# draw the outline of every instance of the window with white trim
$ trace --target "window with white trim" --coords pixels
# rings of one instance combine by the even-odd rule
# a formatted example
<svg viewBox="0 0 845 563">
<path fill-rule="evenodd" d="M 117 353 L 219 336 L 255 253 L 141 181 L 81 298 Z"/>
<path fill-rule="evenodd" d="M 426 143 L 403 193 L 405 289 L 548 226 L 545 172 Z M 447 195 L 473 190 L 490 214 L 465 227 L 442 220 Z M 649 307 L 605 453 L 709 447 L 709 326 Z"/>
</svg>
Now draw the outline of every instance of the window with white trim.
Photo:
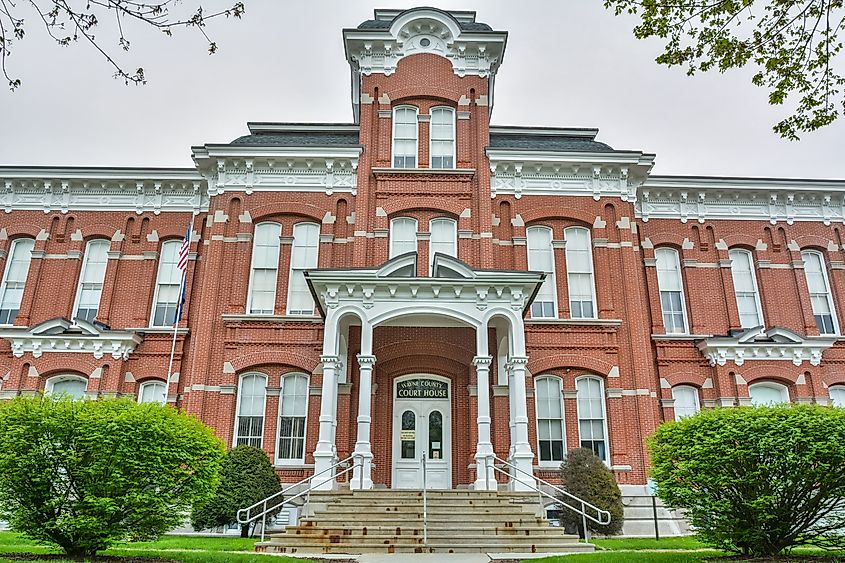
<svg viewBox="0 0 845 563">
<path fill-rule="evenodd" d="M 405 217 L 399 217 L 391 220 L 390 227 L 390 250 L 389 257 L 392 258 L 410 252 L 417 252 L 417 236 L 418 224 L 416 219 Z"/>
<path fill-rule="evenodd" d="M 447 107 L 437 107 L 430 110 L 430 150 L 431 168 L 442 169 L 450 169 L 455 167 L 455 114 L 454 109 Z"/>
<path fill-rule="evenodd" d="M 845 385 L 835 385 L 828 388 L 831 404 L 832 406 L 845 408 Z"/>
<path fill-rule="evenodd" d="M 609 462 L 606 416 L 603 381 L 596 377 L 586 376 L 576 379 L 576 391 L 578 411 L 580 447 L 590 449 L 601 459 L 605 462 Z"/>
<path fill-rule="evenodd" d="M 283 376 L 280 402 L 277 458 L 278 462 L 304 462 L 306 425 L 308 402 L 308 376 L 301 374 L 290 374 Z"/>
<path fill-rule="evenodd" d="M 81 399 L 85 397 L 87 389 L 87 379 L 83 377 L 75 375 L 61 375 L 52 377 L 45 382 L 45 394 L 57 396 L 64 395 L 76 399 Z"/>
<path fill-rule="evenodd" d="M 19 311 L 31 261 L 31 254 L 35 243 L 34 239 L 26 238 L 20 238 L 12 241 L 0 291 L 0 324 L 13 324 Z"/>
<path fill-rule="evenodd" d="M 582 227 L 571 227 L 564 230 L 564 237 L 566 241 L 565 249 L 570 309 L 571 318 L 596 318 L 595 290 L 590 231 Z"/>
<path fill-rule="evenodd" d="M 399 106 L 394 109 L 393 116 L 393 168 L 416 168 L 418 151 L 418 108 L 409 106 Z"/>
<path fill-rule="evenodd" d="M 692 386 L 684 385 L 672 386 L 672 396 L 674 400 L 674 406 L 675 420 L 680 420 L 683 418 L 694 415 L 700 411 L 700 406 L 698 389 Z"/>
<path fill-rule="evenodd" d="M 731 271 L 740 321 L 742 328 L 753 328 L 764 324 L 759 296 L 753 257 L 750 251 L 742 249 L 731 249 L 728 254 L 731 261 Z"/>
<path fill-rule="evenodd" d="M 182 246 L 182 241 L 173 240 L 162 243 L 152 315 L 151 326 L 173 326 L 181 297 L 180 293 L 182 277 L 182 272 L 178 267 L 179 252 Z"/>
<path fill-rule="evenodd" d="M 447 218 L 437 218 L 430 221 L 430 236 L 429 265 L 433 265 L 434 255 L 437 253 L 443 254 L 457 258 L 457 224 L 455 220 Z"/>
<path fill-rule="evenodd" d="M 315 304 L 304 274 L 306 270 L 316 268 L 318 264 L 320 226 L 314 223 L 296 223 L 293 229 L 293 246 L 291 254 L 291 267 L 289 280 L 288 315 L 314 315 Z"/>
<path fill-rule="evenodd" d="M 138 395 L 138 403 L 153 403 L 166 404 L 167 400 L 167 385 L 161 381 L 149 381 L 140 383 Z"/>
<path fill-rule="evenodd" d="M 275 310 L 275 302 L 279 256 L 281 225 L 273 222 L 266 222 L 255 225 L 253 244 L 251 272 L 247 311 L 250 314 L 273 314 Z"/>
<path fill-rule="evenodd" d="M 562 398 L 561 380 L 557 377 L 542 376 L 535 379 L 535 404 L 537 420 L 538 448 L 539 454 L 538 459 L 541 464 L 557 465 L 564 460 L 566 448 L 565 439 L 564 408 Z"/>
<path fill-rule="evenodd" d="M 88 242 L 85 251 L 80 278 L 74 317 L 88 321 L 93 321 L 97 316 L 102 293 L 110 245 L 109 240 L 97 239 Z"/>
<path fill-rule="evenodd" d="M 241 376 L 238 391 L 238 396 L 234 446 L 245 445 L 261 448 L 263 440 L 265 406 L 267 377 L 262 374 L 252 373 Z"/>
<path fill-rule="evenodd" d="M 679 257 L 678 253 L 674 248 L 663 247 L 655 250 L 656 265 L 663 320 L 666 333 L 687 333 L 685 302 Z"/>
<path fill-rule="evenodd" d="M 838 329 L 835 311 L 828 281 L 826 267 L 824 258 L 820 252 L 808 250 L 801 253 L 804 263 L 804 270 L 810 295 L 813 314 L 820 334 L 838 334 Z"/>
<path fill-rule="evenodd" d="M 770 382 L 763 382 L 749 385 L 748 390 L 752 405 L 758 406 L 782 404 L 790 402 L 789 394 L 786 386 L 778 383 Z"/>
<path fill-rule="evenodd" d="M 531 305 L 531 318 L 557 318 L 557 289 L 555 281 L 555 268 L 552 244 L 552 229 L 544 226 L 529 227 L 526 231 L 528 255 L 528 270 L 545 272 L 546 276 Z"/>
</svg>

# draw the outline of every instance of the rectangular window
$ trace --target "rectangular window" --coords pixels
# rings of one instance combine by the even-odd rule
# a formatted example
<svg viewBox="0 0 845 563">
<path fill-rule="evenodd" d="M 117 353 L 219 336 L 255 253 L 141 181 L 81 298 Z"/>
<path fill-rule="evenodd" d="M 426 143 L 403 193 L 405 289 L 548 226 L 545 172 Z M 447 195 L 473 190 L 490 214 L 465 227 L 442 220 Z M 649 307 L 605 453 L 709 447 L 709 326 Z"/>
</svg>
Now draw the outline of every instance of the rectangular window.
<svg viewBox="0 0 845 563">
<path fill-rule="evenodd" d="M 590 233 L 586 228 L 567 228 L 564 233 L 566 242 L 566 263 L 568 280 L 571 318 L 595 318 L 595 303 L 594 280 Z"/>
<path fill-rule="evenodd" d="M 580 447 L 590 449 L 603 461 L 608 462 L 609 458 L 607 450 L 607 438 L 605 432 L 605 410 L 602 381 L 594 377 L 583 377 L 576 380 L 576 391 L 578 411 L 580 442 Z"/>
<path fill-rule="evenodd" d="M 804 269 L 811 300 L 813 314 L 820 334 L 837 334 L 838 330 L 835 312 L 828 282 L 825 262 L 821 253 L 814 251 L 806 251 L 801 253 L 804 261 Z"/>
<path fill-rule="evenodd" d="M 279 440 L 277 458 L 283 460 L 303 461 L 305 452 L 305 437 L 308 395 L 308 378 L 304 375 L 287 375 L 283 379 L 280 407 Z"/>
<path fill-rule="evenodd" d="M 546 277 L 536 295 L 531 307 L 531 318 L 557 318 L 555 271 L 552 243 L 552 229 L 545 227 L 529 227 L 527 231 L 528 263 L 528 270 L 546 272 Z"/>
<path fill-rule="evenodd" d="M 687 331 L 683 289 L 679 259 L 677 251 L 671 248 L 657 248 L 655 252 L 658 281 L 665 333 L 686 333 Z"/>
<path fill-rule="evenodd" d="M 256 225 L 254 234 L 250 283 L 247 312 L 251 314 L 273 314 L 275 310 L 275 302 L 279 256 L 281 224 L 269 222 Z"/>
<path fill-rule="evenodd" d="M 291 256 L 291 268 L 289 281 L 288 310 L 288 315 L 313 315 L 315 304 L 304 274 L 306 270 L 316 268 L 318 264 L 319 240 L 319 225 L 312 223 L 297 223 L 293 228 L 294 240 Z"/>
<path fill-rule="evenodd" d="M 454 168 L 455 134 L 454 110 L 451 108 L 444 108 L 432 108 L 430 114 L 430 144 L 431 168 L 447 169 Z"/>
<path fill-rule="evenodd" d="M 398 107 L 394 110 L 393 126 L 393 164 L 394 168 L 416 168 L 417 164 L 418 142 L 418 112 L 417 108 L 404 106 Z"/>
<path fill-rule="evenodd" d="M 261 449 L 263 438 L 263 428 L 266 392 L 266 376 L 259 374 L 249 374 L 242 377 L 239 389 L 237 422 L 236 422 L 235 445 L 247 445 Z"/>
<path fill-rule="evenodd" d="M 753 259 L 751 253 L 745 250 L 733 249 L 728 253 L 731 260 L 731 271 L 740 319 L 741 327 L 750 328 L 763 325 L 763 321 L 760 306 Z"/>
<path fill-rule="evenodd" d="M 535 391 L 537 415 L 539 462 L 563 462 L 565 451 L 565 440 L 561 384 L 560 379 L 553 377 L 540 377 L 535 380 Z"/>
<path fill-rule="evenodd" d="M 13 324 L 19 311 L 31 261 L 31 254 L 35 243 L 34 239 L 23 238 L 12 241 L 2 285 L 0 289 L 0 324 Z"/>
<path fill-rule="evenodd" d="M 672 387 L 672 394 L 674 401 L 675 420 L 680 420 L 683 418 L 694 415 L 699 412 L 700 408 L 698 393 L 697 389 L 693 387 L 684 385 Z"/>
<path fill-rule="evenodd" d="M 92 240 L 87 245 L 84 256 L 78 291 L 75 318 L 91 322 L 96 318 L 100 304 L 107 264 L 110 242 L 106 240 Z"/>
<path fill-rule="evenodd" d="M 390 226 L 390 258 L 411 252 L 417 252 L 417 220 L 405 217 L 400 217 L 392 220 Z"/>
<path fill-rule="evenodd" d="M 182 242 L 173 240 L 163 243 L 160 256 L 155 297 L 151 326 L 171 326 L 175 323 L 175 319 L 181 296 L 180 294 L 182 277 L 182 272 L 178 267 L 178 260 Z"/>
</svg>

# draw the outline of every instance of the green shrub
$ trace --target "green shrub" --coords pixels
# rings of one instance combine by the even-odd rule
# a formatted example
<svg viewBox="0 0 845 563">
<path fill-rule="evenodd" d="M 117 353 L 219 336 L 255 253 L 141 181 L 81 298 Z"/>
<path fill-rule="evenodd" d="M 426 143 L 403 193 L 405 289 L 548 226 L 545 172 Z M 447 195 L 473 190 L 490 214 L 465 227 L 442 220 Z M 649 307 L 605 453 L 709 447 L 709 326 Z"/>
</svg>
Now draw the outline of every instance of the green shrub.
<svg viewBox="0 0 845 563">
<path fill-rule="evenodd" d="M 224 458 L 221 466 L 220 481 L 216 494 L 210 501 L 195 509 L 192 515 L 192 524 L 196 530 L 201 530 L 226 525 L 236 521 L 237 511 L 264 499 L 280 490 L 280 481 L 264 451 L 254 447 L 243 445 L 231 449 Z M 241 525 L 241 537 L 249 537 L 250 524 Z M 268 514 L 267 519 L 270 519 L 282 509 L 280 504 L 276 510 Z"/>
<path fill-rule="evenodd" d="M 124 538 L 153 538 L 181 524 L 194 503 L 205 499 L 213 493 L 224 448 L 211 430 L 195 419 L 167 406 L 137 403 L 130 399 L 84 400 L 39 396 L 26 398 L 22 397 L 0 404 L 0 517 L 8 519 L 12 529 L 40 542 L 56 544 L 71 556 L 91 555 Z"/>
<path fill-rule="evenodd" d="M 590 449 L 580 448 L 569 451 L 561 469 L 561 479 L 564 490 L 577 497 L 599 508 L 611 513 L 611 522 L 606 525 L 601 525 L 587 519 L 587 528 L 592 532 L 604 535 L 620 534 L 624 520 L 623 508 L 620 490 L 612 473 L 602 460 Z M 582 518 L 580 514 L 562 507 L 560 519 L 561 525 L 570 530 L 577 530 L 583 536 Z M 574 501 L 564 498 L 560 501 L 580 509 Z"/>
<path fill-rule="evenodd" d="M 661 499 L 671 507 L 687 509 L 690 520 L 704 541 L 723 550 L 755 556 L 771 556 L 799 545 L 814 545 L 824 547 L 844 547 L 845 541 L 845 409 L 816 406 L 780 406 L 706 410 L 693 417 L 662 425 L 649 442 L 653 475 Z"/>
</svg>

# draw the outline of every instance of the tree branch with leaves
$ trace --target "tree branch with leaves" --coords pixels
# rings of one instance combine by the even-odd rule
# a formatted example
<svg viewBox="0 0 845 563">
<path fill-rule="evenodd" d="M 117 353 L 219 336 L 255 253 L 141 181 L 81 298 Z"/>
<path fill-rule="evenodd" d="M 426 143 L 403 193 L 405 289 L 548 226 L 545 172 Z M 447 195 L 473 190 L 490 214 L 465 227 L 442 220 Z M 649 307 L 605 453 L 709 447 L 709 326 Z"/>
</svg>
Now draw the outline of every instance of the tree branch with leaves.
<svg viewBox="0 0 845 563">
<path fill-rule="evenodd" d="M 638 39 L 657 38 L 665 41 L 663 52 L 655 59 L 659 64 L 684 67 L 689 75 L 716 69 L 721 72 L 750 65 L 756 68 L 751 83 L 768 90 L 768 100 L 771 105 L 790 104 L 790 114 L 772 127 L 783 138 L 798 140 L 799 134 L 814 131 L 832 123 L 845 112 L 842 43 L 840 34 L 845 26 L 845 9 L 841 0 L 604 0 L 605 7 L 614 11 L 616 15 L 629 14 L 641 19 L 632 31 Z"/>
<path fill-rule="evenodd" d="M 28 17 L 34 16 L 45 29 L 48 36 L 58 45 L 66 46 L 79 42 L 85 43 L 97 51 L 113 69 L 115 78 L 121 79 L 127 84 L 144 84 L 146 80 L 144 69 L 140 67 L 134 70 L 127 69 L 113 51 L 129 51 L 132 45 L 125 31 L 125 23 L 129 21 L 136 22 L 171 36 L 175 30 L 189 28 L 196 30 L 207 44 L 209 54 L 214 54 L 218 49 L 217 43 L 211 39 L 206 30 L 207 21 L 223 17 L 240 19 L 245 11 L 244 3 L 239 1 L 230 7 L 216 11 L 206 12 L 202 5 L 187 10 L 183 16 L 175 13 L 174 8 L 182 3 L 178 0 L 169 0 L 154 2 L 135 0 L 0 0 L 0 70 L 12 91 L 20 87 L 22 81 L 10 72 L 8 60 L 12 52 L 25 37 L 29 28 Z M 106 46 L 97 36 L 97 32 L 109 25 L 113 25 L 118 38 L 115 46 Z"/>
</svg>

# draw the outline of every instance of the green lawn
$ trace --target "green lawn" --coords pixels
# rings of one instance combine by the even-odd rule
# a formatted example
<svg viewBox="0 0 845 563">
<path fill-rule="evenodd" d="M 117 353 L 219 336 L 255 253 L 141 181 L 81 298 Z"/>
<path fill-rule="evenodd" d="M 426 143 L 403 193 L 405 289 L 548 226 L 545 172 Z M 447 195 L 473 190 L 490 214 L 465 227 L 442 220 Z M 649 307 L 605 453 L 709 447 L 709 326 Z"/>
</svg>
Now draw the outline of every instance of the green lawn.
<svg viewBox="0 0 845 563">
<path fill-rule="evenodd" d="M 105 555 L 143 556 L 168 558 L 188 563 L 307 563 L 307 560 L 251 553 L 257 540 L 253 538 L 224 537 L 176 536 L 165 536 L 155 542 L 123 542 L 104 552 Z M 13 532 L 0 532 L 0 553 L 23 552 L 41 554 L 50 554 L 61 553 L 57 549 L 40 545 Z M 8 563 L 13 560 L 3 558 L 0 554 L 0 563 Z M 51 560 L 51 563 L 64 563 L 63 561 Z"/>
</svg>

